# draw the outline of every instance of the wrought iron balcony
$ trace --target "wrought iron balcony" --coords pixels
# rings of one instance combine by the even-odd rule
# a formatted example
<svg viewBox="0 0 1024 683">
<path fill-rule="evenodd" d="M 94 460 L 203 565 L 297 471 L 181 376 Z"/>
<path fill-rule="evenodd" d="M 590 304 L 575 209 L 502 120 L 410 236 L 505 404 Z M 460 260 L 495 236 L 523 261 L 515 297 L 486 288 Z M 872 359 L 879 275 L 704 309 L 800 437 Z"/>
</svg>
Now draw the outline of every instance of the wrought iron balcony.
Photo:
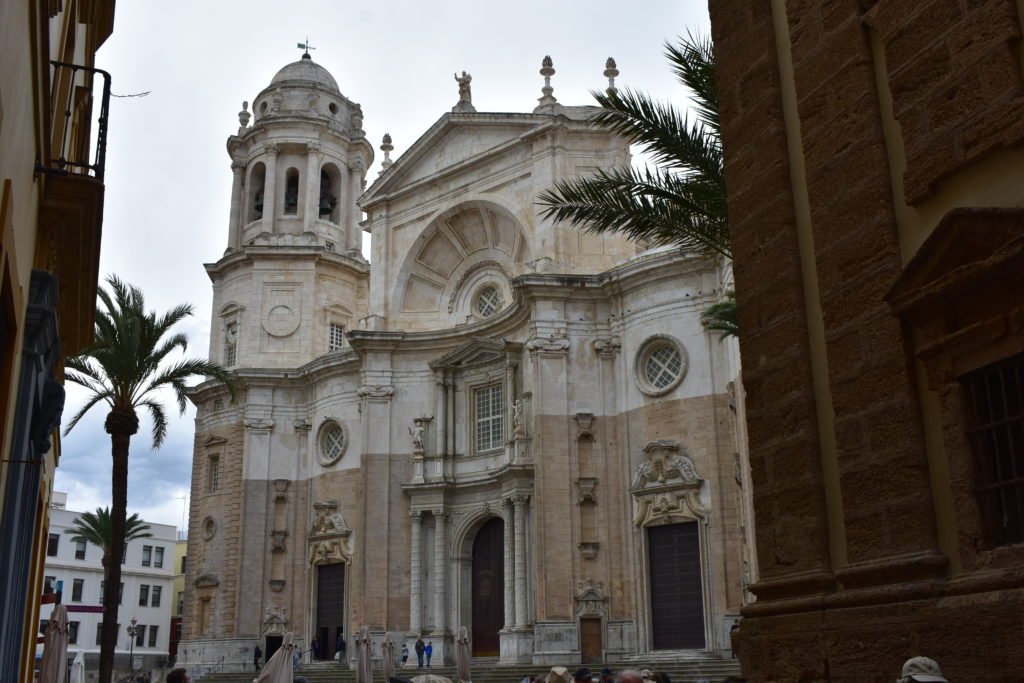
<svg viewBox="0 0 1024 683">
<path fill-rule="evenodd" d="M 51 131 L 48 154 L 40 162 L 37 170 L 46 173 L 62 174 L 76 172 L 93 177 L 102 182 L 104 177 L 110 93 L 110 75 L 105 71 L 92 67 L 56 61 L 50 61 L 53 68 L 51 83 Z M 97 87 L 97 76 L 102 78 L 99 113 L 96 119 L 96 145 L 94 158 L 90 153 L 89 136 L 93 119 L 93 109 Z"/>
</svg>

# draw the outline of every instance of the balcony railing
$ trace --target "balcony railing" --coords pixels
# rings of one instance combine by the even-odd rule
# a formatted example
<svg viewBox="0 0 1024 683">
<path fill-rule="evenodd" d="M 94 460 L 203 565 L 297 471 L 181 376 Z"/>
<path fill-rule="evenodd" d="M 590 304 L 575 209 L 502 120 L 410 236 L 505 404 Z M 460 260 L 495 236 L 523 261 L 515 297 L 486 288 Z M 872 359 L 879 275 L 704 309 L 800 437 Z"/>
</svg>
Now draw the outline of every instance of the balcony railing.
<svg viewBox="0 0 1024 683">
<path fill-rule="evenodd" d="M 52 122 L 49 159 L 41 162 L 36 170 L 50 174 L 65 174 L 74 173 L 90 176 L 101 182 L 104 176 L 110 93 L 110 74 L 100 69 L 64 62 L 50 61 L 53 68 L 51 99 Z M 102 76 L 102 88 L 98 115 L 94 117 L 94 98 L 98 85 L 95 80 L 97 75 Z M 96 124 L 95 135 L 96 144 L 93 156 L 88 138 L 93 120 Z"/>
</svg>

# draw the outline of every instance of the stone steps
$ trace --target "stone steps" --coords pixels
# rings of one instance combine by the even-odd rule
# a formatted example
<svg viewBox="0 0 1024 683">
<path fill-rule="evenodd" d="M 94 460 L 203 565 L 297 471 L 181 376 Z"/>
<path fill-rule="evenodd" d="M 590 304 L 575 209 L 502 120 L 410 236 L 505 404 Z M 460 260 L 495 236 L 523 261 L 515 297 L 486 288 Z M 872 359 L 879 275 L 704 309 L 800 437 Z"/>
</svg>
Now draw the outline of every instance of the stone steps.
<svg viewBox="0 0 1024 683">
<path fill-rule="evenodd" d="M 740 675 L 739 661 L 711 657 L 666 659 L 658 656 L 658 661 L 645 664 L 643 660 L 616 663 L 607 665 L 615 672 L 624 668 L 649 669 L 667 674 L 673 683 L 692 683 L 702 678 L 714 683 L 718 683 L 727 677 Z M 491 661 L 486 663 L 475 662 L 471 665 L 474 683 L 516 683 L 526 676 L 544 673 L 550 670 L 550 666 L 534 665 L 522 665 L 500 666 Z M 304 665 L 294 676 L 304 676 L 312 683 L 355 683 L 355 670 L 342 667 L 335 662 L 320 662 Z M 203 683 L 251 683 L 256 674 L 251 672 L 217 673 L 194 679 Z M 456 680 L 455 667 L 446 666 L 427 669 L 397 669 L 396 677 L 409 679 L 418 675 L 429 673 Z M 386 683 L 379 668 L 373 671 L 375 683 Z M 589 663 L 588 668 L 596 674 L 605 665 Z M 570 672 L 580 665 L 569 665 Z"/>
</svg>

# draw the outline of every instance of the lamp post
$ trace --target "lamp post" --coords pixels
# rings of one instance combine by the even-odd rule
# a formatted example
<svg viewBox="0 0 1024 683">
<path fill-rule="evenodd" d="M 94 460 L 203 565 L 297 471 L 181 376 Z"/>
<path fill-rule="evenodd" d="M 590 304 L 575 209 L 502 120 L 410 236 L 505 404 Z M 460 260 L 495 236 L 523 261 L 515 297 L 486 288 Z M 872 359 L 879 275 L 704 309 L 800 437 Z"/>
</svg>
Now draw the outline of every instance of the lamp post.
<svg viewBox="0 0 1024 683">
<path fill-rule="evenodd" d="M 137 619 L 133 616 L 130 621 L 130 625 L 125 628 L 129 637 L 130 649 L 130 658 L 129 667 L 130 673 L 133 683 L 134 683 L 134 663 L 133 654 L 135 638 L 137 633 Z"/>
</svg>

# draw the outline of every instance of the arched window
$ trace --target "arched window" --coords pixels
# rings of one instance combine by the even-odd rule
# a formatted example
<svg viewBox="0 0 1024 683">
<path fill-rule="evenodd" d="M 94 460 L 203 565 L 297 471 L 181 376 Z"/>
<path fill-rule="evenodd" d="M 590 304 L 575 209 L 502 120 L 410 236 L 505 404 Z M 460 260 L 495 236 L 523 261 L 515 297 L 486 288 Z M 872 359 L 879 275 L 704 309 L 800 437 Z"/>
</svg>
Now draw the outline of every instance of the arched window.
<svg viewBox="0 0 1024 683">
<path fill-rule="evenodd" d="M 319 218 L 335 224 L 339 223 L 340 215 L 341 175 L 339 169 L 332 162 L 323 166 L 320 177 L 320 189 L 318 209 Z"/>
<path fill-rule="evenodd" d="M 297 215 L 299 192 L 299 171 L 295 168 L 290 168 L 286 170 L 285 181 L 284 215 Z"/>
<path fill-rule="evenodd" d="M 263 211 L 265 190 L 265 177 L 266 173 L 265 166 L 262 162 L 258 162 L 253 165 L 250 176 L 248 187 L 248 194 L 246 224 L 261 219 L 263 215 Z"/>
</svg>

